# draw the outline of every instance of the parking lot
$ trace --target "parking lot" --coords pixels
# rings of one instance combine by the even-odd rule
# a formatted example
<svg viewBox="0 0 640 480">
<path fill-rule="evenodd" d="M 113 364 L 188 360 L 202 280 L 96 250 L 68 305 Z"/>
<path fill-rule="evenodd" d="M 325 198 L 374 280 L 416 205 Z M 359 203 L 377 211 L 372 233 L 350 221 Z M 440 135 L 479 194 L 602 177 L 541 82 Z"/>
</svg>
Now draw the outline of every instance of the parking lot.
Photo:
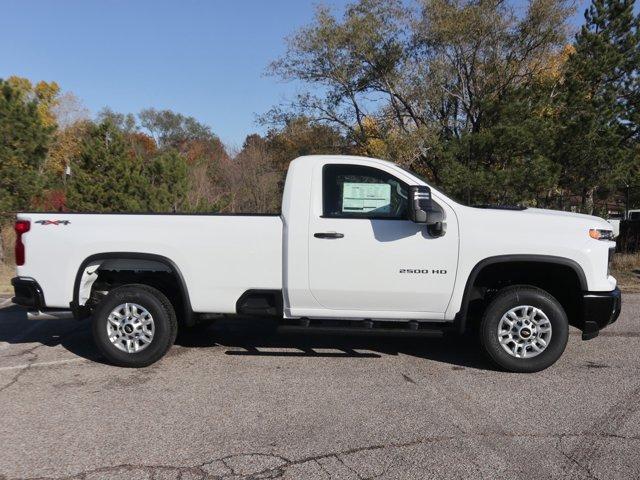
<svg viewBox="0 0 640 480">
<path fill-rule="evenodd" d="M 157 364 L 142 370 L 122 369 L 103 364 L 92 344 L 88 322 L 80 323 L 62 314 L 55 318 L 28 318 L 26 312 L 5 302 L 0 312 L 0 478 L 167 479 L 234 478 L 360 479 L 371 478 L 417 479 L 434 478 L 640 478 L 640 295 L 626 295 L 620 320 L 593 341 L 581 342 L 578 331 L 572 330 L 566 353 L 554 367 L 531 376 L 495 372 L 467 339 L 428 340 L 381 337 L 275 334 L 266 320 L 225 320 L 199 331 L 182 334 L 168 356 Z"/>
</svg>

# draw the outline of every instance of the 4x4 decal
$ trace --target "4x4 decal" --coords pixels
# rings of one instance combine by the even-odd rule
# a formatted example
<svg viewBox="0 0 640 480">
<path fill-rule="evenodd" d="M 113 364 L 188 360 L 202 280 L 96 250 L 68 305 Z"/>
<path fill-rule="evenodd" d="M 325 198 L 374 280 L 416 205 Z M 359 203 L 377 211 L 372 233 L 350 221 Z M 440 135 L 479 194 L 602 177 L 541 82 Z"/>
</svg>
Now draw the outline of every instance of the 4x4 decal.
<svg viewBox="0 0 640 480">
<path fill-rule="evenodd" d="M 39 220 L 35 222 L 35 223 L 43 225 L 66 225 L 70 224 L 70 220 Z"/>
</svg>

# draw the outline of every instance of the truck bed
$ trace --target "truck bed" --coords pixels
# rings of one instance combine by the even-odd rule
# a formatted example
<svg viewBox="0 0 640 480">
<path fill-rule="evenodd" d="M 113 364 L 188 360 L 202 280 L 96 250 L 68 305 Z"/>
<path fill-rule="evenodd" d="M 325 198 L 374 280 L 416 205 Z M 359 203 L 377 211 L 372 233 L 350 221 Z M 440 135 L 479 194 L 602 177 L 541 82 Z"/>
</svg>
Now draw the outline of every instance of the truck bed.
<svg viewBox="0 0 640 480">
<path fill-rule="evenodd" d="M 17 219 L 31 221 L 30 230 L 22 236 L 26 252 L 25 264 L 16 268 L 19 277 L 32 277 L 47 285 L 44 301 L 47 307 L 68 308 L 73 298 L 74 284 L 80 268 L 88 258 L 107 252 L 139 253 L 167 258 L 174 264 L 189 287 L 190 304 L 194 312 L 234 313 L 237 299 L 247 290 L 282 290 L 282 221 L 279 215 L 249 215 L 113 214 L 26 213 L 20 213 Z"/>
</svg>

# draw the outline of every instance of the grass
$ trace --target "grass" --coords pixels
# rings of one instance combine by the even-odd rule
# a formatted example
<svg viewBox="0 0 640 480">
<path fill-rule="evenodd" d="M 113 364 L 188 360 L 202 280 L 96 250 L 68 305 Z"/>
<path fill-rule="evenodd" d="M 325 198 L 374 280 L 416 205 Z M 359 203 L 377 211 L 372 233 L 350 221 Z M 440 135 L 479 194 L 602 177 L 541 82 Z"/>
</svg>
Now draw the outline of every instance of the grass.
<svg viewBox="0 0 640 480">
<path fill-rule="evenodd" d="M 0 295 L 13 295 L 13 288 L 10 283 L 11 278 L 15 277 L 15 266 L 6 263 L 0 262 Z"/>
<path fill-rule="evenodd" d="M 15 239 L 15 234 L 13 230 L 13 223 L 2 222 L 3 219 L 0 215 L 0 247 L 4 250 L 0 252 L 0 258 L 4 258 L 5 261 L 0 260 L 0 295 L 6 296 L 8 294 L 13 294 L 13 288 L 10 283 L 11 278 L 15 276 L 14 256 L 13 247 Z"/>
<path fill-rule="evenodd" d="M 618 281 L 619 288 L 625 293 L 640 293 L 640 252 L 632 254 L 616 253 L 614 256 L 611 266 L 611 273 Z"/>
</svg>

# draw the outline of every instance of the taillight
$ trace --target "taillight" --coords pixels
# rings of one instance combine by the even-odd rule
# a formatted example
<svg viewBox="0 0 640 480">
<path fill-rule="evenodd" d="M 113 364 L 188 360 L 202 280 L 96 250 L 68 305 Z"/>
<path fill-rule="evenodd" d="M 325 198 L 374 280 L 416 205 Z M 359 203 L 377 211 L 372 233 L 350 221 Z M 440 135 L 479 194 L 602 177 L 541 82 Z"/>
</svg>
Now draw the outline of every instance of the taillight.
<svg viewBox="0 0 640 480">
<path fill-rule="evenodd" d="M 22 235 L 30 230 L 30 221 L 21 220 L 17 220 L 14 227 L 16 233 L 15 252 L 15 257 L 16 265 L 20 266 L 25 264 L 25 248 L 24 244 L 22 240 Z"/>
</svg>

